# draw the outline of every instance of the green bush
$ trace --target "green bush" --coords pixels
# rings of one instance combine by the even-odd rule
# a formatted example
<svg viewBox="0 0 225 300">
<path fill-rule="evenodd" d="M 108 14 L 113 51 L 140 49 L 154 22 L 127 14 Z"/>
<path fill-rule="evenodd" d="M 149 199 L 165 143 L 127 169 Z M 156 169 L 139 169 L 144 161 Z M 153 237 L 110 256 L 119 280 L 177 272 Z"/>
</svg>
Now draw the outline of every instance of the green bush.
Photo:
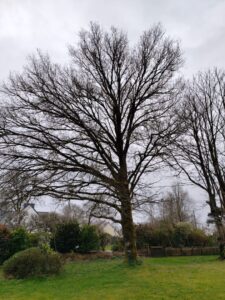
<svg viewBox="0 0 225 300">
<path fill-rule="evenodd" d="M 21 228 L 18 228 L 13 231 L 12 231 L 10 239 L 10 254 L 12 255 L 18 252 L 26 249 L 30 247 L 30 244 L 29 235 L 25 229 Z"/>
<path fill-rule="evenodd" d="M 60 224 L 58 225 L 51 241 L 51 247 L 57 251 L 61 253 L 67 253 L 73 251 L 77 251 L 79 247 L 81 239 L 81 233 L 79 224 L 76 222 L 68 222 L 70 223 Z"/>
<path fill-rule="evenodd" d="M 152 244 L 152 239 L 153 229 L 151 225 L 149 224 L 138 224 L 140 225 L 136 225 L 136 238 L 137 248 L 140 249 L 144 248 L 146 244 Z M 116 247 L 116 242 L 115 245 Z M 115 249 L 114 251 L 116 251 Z"/>
<path fill-rule="evenodd" d="M 109 234 L 99 230 L 98 232 L 100 245 L 101 250 L 105 251 L 105 248 L 112 243 L 112 236 Z"/>
<path fill-rule="evenodd" d="M 45 232 L 39 231 L 41 232 L 29 233 L 29 241 L 30 247 L 36 247 L 40 246 L 39 247 L 43 244 L 50 244 L 51 238 L 51 234 L 47 232 Z"/>
<path fill-rule="evenodd" d="M 27 248 L 40 246 L 43 244 L 45 244 L 49 243 L 50 238 L 48 233 L 29 233 L 23 228 L 17 228 L 12 231 L 11 231 L 4 225 L 0 225 L 0 264 L 1 264 L 7 259 L 11 256 L 20 251 L 27 249 Z"/>
<path fill-rule="evenodd" d="M 214 233 L 210 235 L 207 235 L 207 246 L 218 246 L 218 237 L 216 233 Z"/>
<path fill-rule="evenodd" d="M 0 263 L 2 263 L 7 259 L 14 254 L 18 252 L 26 249 L 30 247 L 30 242 L 29 235 L 26 230 L 22 228 L 18 228 L 14 230 L 11 233 L 4 225 L 0 225 Z"/>
<path fill-rule="evenodd" d="M 6 226 L 1 224 L 0 225 L 0 264 L 2 264 L 5 260 L 9 258 L 11 253 L 10 248 L 10 232 Z"/>
<path fill-rule="evenodd" d="M 95 250 L 99 250 L 100 246 L 100 241 L 99 236 L 97 233 L 96 227 L 94 226 L 88 225 L 84 225 L 81 230 L 81 241 L 79 246 L 78 251 L 82 253 L 86 253 Z"/>
<path fill-rule="evenodd" d="M 144 249 L 147 245 L 152 246 L 175 247 L 179 247 L 212 246 L 217 245 L 216 237 L 207 235 L 207 233 L 203 230 L 198 228 L 194 228 L 192 224 L 185 222 L 180 222 L 174 225 L 169 224 L 166 222 L 161 221 L 154 224 L 148 223 L 136 225 L 137 245 L 138 249 Z"/>
<path fill-rule="evenodd" d="M 40 238 L 40 234 L 39 232 L 35 233 L 37 232 L 33 233 L 29 233 L 29 241 L 30 247 L 37 247 L 39 244 Z"/>
<path fill-rule="evenodd" d="M 124 246 L 123 239 L 119 237 L 112 237 L 112 248 L 111 246 L 112 251 L 124 251 Z"/>
<path fill-rule="evenodd" d="M 68 222 L 70 223 L 59 224 L 53 237 L 51 241 L 51 247 L 57 251 L 61 253 L 77 252 L 86 253 L 95 250 L 99 250 L 100 244 L 100 240 L 95 226 L 85 225 L 81 229 L 78 223 L 74 222 Z"/>
<path fill-rule="evenodd" d="M 23 251 L 18 252 L 6 261 L 4 262 L 3 267 L 3 272 L 5 277 L 10 278 L 15 278 L 19 279 L 31 277 L 36 276 L 50 275 L 59 273 L 62 267 L 59 255 L 55 253 L 46 253 L 38 248 L 30 248 Z"/>
<path fill-rule="evenodd" d="M 169 225 L 165 223 L 161 222 L 161 223 L 155 225 L 146 223 L 147 224 L 140 224 L 136 226 L 136 231 L 137 247 L 138 249 L 142 249 L 146 247 L 146 245 L 157 246 L 172 246 L 173 235 L 174 229 Z"/>
<path fill-rule="evenodd" d="M 193 229 L 189 236 L 189 241 L 190 245 L 198 246 L 202 246 L 201 247 L 208 245 L 206 244 L 209 244 L 209 238 L 203 230 L 199 229 Z"/>
<path fill-rule="evenodd" d="M 175 246 L 180 247 L 190 246 L 190 243 L 189 238 L 193 230 L 192 224 L 184 222 L 180 222 L 175 225 L 174 236 L 174 242 Z"/>
</svg>

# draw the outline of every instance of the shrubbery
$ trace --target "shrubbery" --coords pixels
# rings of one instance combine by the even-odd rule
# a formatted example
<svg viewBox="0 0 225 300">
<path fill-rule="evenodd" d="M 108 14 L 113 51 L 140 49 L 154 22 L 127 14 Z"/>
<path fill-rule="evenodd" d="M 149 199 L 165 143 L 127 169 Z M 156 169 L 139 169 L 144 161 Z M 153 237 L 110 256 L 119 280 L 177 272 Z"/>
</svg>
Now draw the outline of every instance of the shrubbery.
<svg viewBox="0 0 225 300">
<path fill-rule="evenodd" d="M 73 251 L 77 251 L 78 248 L 80 244 L 81 237 L 81 233 L 79 224 L 76 222 L 71 222 L 67 223 L 61 224 L 58 225 L 51 241 L 51 246 L 57 251 L 61 253 L 67 253 Z"/>
<path fill-rule="evenodd" d="M 60 272 L 62 266 L 59 255 L 53 252 L 46 252 L 38 248 L 31 248 L 21 251 L 15 254 L 10 258 L 4 262 L 3 267 L 3 272 L 6 278 L 26 278 L 34 276 L 39 276 L 56 274 Z"/>
<path fill-rule="evenodd" d="M 21 228 L 17 228 L 11 232 L 10 239 L 10 255 L 12 255 L 18 252 L 26 249 L 30 247 L 30 242 L 29 235 L 25 229 Z"/>
<path fill-rule="evenodd" d="M 56 228 L 55 233 L 52 234 L 43 232 L 29 233 L 23 228 L 18 228 L 12 231 L 11 231 L 4 225 L 0 225 L 0 264 L 16 253 L 25 249 L 33 247 L 37 247 L 46 249 L 50 248 L 49 245 L 56 251 L 63 253 L 77 252 L 78 253 L 86 253 L 100 249 L 100 246 L 103 247 L 108 243 L 109 239 L 99 230 L 95 226 L 89 225 L 85 225 L 81 226 L 76 222 L 60 223 Z"/>
<path fill-rule="evenodd" d="M 190 240 L 189 238 L 193 230 L 193 228 L 191 224 L 183 222 L 180 222 L 175 225 L 173 236 L 173 241 L 174 245 L 179 247 L 192 246 L 191 244 L 190 246 Z"/>
<path fill-rule="evenodd" d="M 136 226 L 137 246 L 139 249 L 143 248 L 147 245 L 153 246 L 176 247 L 182 247 L 205 246 L 211 246 L 216 244 L 216 241 L 213 241 L 212 237 L 206 234 L 203 230 L 193 227 L 190 223 L 182 222 L 176 224 L 176 225 L 172 226 L 162 222 L 157 224 L 141 224 Z"/>
<path fill-rule="evenodd" d="M 13 230 L 10 231 L 5 225 L 0 225 L 0 264 L 1 264 L 7 259 L 14 254 L 20 251 L 27 249 L 27 248 L 40 246 L 43 244 L 48 244 L 50 240 L 50 237 L 48 233 L 41 232 L 37 233 L 29 233 L 23 228 L 17 228 Z"/>
<path fill-rule="evenodd" d="M 10 257 L 10 232 L 5 225 L 0 224 L 0 264 L 1 264 L 7 259 Z"/>
<path fill-rule="evenodd" d="M 79 252 L 83 253 L 87 253 L 94 250 L 99 250 L 100 246 L 100 240 L 95 227 L 93 226 L 88 225 L 84 225 L 81 230 L 81 234 L 80 243 L 78 250 Z"/>
<path fill-rule="evenodd" d="M 124 250 L 124 246 L 123 239 L 119 237 L 114 237 L 116 236 L 112 237 L 112 251 L 119 251 L 119 252 Z"/>
<path fill-rule="evenodd" d="M 112 236 L 109 234 L 100 230 L 99 230 L 98 234 L 100 242 L 100 246 L 101 250 L 105 251 L 105 249 L 107 245 L 111 245 L 112 243 Z"/>
<path fill-rule="evenodd" d="M 29 241 L 30 247 L 35 247 L 39 246 L 40 242 L 41 238 L 42 240 L 42 234 L 44 233 L 40 232 L 37 232 L 33 233 L 29 233 Z"/>
<path fill-rule="evenodd" d="M 34 247 L 41 246 L 43 244 L 49 244 L 50 246 L 50 243 L 52 235 L 48 232 L 38 231 L 40 232 L 30 233 L 29 234 L 29 241 L 30 247 Z"/>
<path fill-rule="evenodd" d="M 95 250 L 99 250 L 100 243 L 99 236 L 95 227 L 94 226 L 86 225 L 80 227 L 78 223 L 74 222 L 67 223 L 61 224 L 58 225 L 55 233 L 52 238 L 51 243 L 52 248 L 61 253 L 77 252 L 86 253 Z"/>
<path fill-rule="evenodd" d="M 49 252 L 50 247 L 56 251 L 63 253 L 87 253 L 99 250 L 100 248 L 104 250 L 107 243 L 112 245 L 111 249 L 114 251 L 123 251 L 123 240 L 119 237 L 112 237 L 105 233 L 98 227 L 90 225 L 80 225 L 76 222 L 69 222 L 67 223 L 60 223 L 56 228 L 55 233 L 52 234 L 44 232 L 29 233 L 24 229 L 20 228 L 10 231 L 5 225 L 0 225 L 0 265 L 11 256 L 20 251 L 32 247 L 39 247 L 42 251 Z M 138 249 L 142 249 L 146 247 L 146 245 L 154 246 L 175 247 L 194 247 L 199 246 L 201 247 L 217 245 L 216 236 L 209 236 L 202 230 L 194 227 L 190 224 L 185 222 L 181 222 L 174 225 L 169 224 L 165 222 L 159 222 L 155 224 L 141 224 L 136 226 L 137 246 Z"/>
<path fill-rule="evenodd" d="M 30 247 L 31 246 L 30 241 L 29 235 L 26 230 L 22 228 L 18 228 L 12 231 L 11 231 L 4 225 L 0 225 L 0 264 L 1 264 L 7 259 L 11 256 L 19 251 L 24 250 Z"/>
</svg>

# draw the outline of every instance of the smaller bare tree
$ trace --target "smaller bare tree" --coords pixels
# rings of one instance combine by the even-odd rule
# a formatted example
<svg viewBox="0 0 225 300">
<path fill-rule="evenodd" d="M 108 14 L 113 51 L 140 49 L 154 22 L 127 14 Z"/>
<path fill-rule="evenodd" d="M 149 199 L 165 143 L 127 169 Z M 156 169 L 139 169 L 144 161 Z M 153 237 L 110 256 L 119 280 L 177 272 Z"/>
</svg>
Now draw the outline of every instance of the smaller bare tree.
<svg viewBox="0 0 225 300">
<path fill-rule="evenodd" d="M 216 70 L 200 73 L 197 77 L 193 79 L 193 82 L 188 84 L 184 94 L 184 101 L 183 106 L 179 112 L 180 119 L 183 126 L 183 134 L 176 141 L 174 150 L 171 154 L 175 162 L 174 167 L 183 171 L 191 182 L 204 190 L 208 195 L 208 202 L 210 209 L 210 214 L 213 218 L 218 231 L 220 243 L 220 252 L 221 258 L 224 258 L 225 233 L 223 224 L 225 203 L 225 158 L 224 154 L 225 142 L 225 72 Z"/>
<path fill-rule="evenodd" d="M 164 198 L 163 199 L 160 204 L 159 211 L 160 209 L 160 218 L 165 221 L 167 221 L 169 224 L 174 225 L 179 222 L 192 222 L 192 215 L 190 211 L 191 200 L 187 192 L 182 188 L 181 184 L 177 182 L 171 187 L 171 191 L 168 191 Z"/>
<path fill-rule="evenodd" d="M 62 215 L 59 214 L 55 212 L 46 212 L 48 213 L 33 214 L 30 219 L 27 225 L 27 228 L 31 231 L 40 231 L 53 233 L 55 230 L 57 225 L 61 223 L 63 223 L 64 219 L 63 219 Z"/>
<path fill-rule="evenodd" d="M 68 204 L 63 207 L 62 216 L 62 217 L 65 221 L 69 221 L 69 220 L 73 221 L 77 221 L 79 224 L 83 224 L 88 223 L 89 216 L 88 215 L 88 211 L 85 204 L 82 207 L 73 203 L 72 204 L 70 200 L 68 203 Z"/>
<path fill-rule="evenodd" d="M 34 191 L 35 187 L 35 179 L 29 177 L 19 169 L 15 170 L 7 170 L 6 172 L 2 172 L 0 178 L 0 212 L 4 219 L 4 223 L 6 223 L 11 226 L 20 226 L 22 223 L 26 215 L 26 210 L 25 212 L 26 205 L 30 203 L 33 198 Z"/>
</svg>

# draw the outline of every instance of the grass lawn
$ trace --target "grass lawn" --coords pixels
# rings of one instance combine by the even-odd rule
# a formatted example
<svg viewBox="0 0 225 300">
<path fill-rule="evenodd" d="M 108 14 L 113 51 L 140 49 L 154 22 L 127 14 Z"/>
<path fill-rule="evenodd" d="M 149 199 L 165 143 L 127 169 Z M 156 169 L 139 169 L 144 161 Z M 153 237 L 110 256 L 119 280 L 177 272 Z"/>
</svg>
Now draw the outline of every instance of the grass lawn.
<svg viewBox="0 0 225 300">
<path fill-rule="evenodd" d="M 183 300 L 188 299 L 205 300 L 209 299 L 212 300 L 225 299 L 225 262 L 219 262 L 215 256 L 201 256 L 203 257 L 153 258 L 155 259 L 148 258 L 144 259 L 143 264 L 134 268 L 123 265 L 121 259 L 109 260 L 100 260 L 89 262 L 78 262 L 70 263 L 66 265 L 62 274 L 55 277 L 24 280 L 4 280 L 0 272 L 0 300 L 20 300 L 24 299 L 28 300 L 59 300 L 57 299 L 68 300 L 72 299 L 81 300 L 107 300 L 111 299 L 115 300 L 120 299 L 128 300 L 167 299 L 176 299 Z"/>
</svg>

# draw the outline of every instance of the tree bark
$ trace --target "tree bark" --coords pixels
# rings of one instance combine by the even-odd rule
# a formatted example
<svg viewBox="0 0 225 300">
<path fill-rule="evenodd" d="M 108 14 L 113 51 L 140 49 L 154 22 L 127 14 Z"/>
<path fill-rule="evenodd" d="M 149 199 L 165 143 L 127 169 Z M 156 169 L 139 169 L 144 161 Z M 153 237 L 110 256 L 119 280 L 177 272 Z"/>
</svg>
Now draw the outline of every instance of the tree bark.
<svg viewBox="0 0 225 300">
<path fill-rule="evenodd" d="M 125 252 L 126 260 L 129 264 L 136 264 L 137 262 L 137 257 L 136 238 L 135 227 L 133 222 L 131 201 L 128 197 L 125 202 L 123 198 L 122 207 L 121 219 L 122 223 L 122 229 L 124 244 L 124 248 Z"/>
<path fill-rule="evenodd" d="M 120 150 L 120 170 L 118 178 L 118 195 L 120 199 L 121 205 L 121 221 L 123 237 L 124 248 L 126 260 L 127 264 L 135 265 L 137 262 L 137 255 L 136 240 L 135 227 L 133 222 L 132 209 L 132 199 L 131 192 L 129 187 L 126 160 L 123 156 L 123 150 L 122 152 L 123 147 L 120 145 L 123 145 L 122 136 L 118 143 L 120 147 L 119 152 Z"/>
<path fill-rule="evenodd" d="M 225 252 L 224 254 L 225 248 L 225 236 L 224 227 L 221 221 L 217 219 L 216 224 L 218 235 L 219 251 L 220 259 L 223 260 L 225 259 Z"/>
<path fill-rule="evenodd" d="M 224 260 L 225 258 L 225 233 L 224 226 L 222 221 L 222 217 L 221 217 L 219 208 L 217 207 L 216 202 L 215 195 L 210 195 L 209 200 L 209 204 L 211 209 L 211 213 L 214 219 L 215 224 L 217 229 L 218 236 L 219 254 L 221 260 Z"/>
</svg>

